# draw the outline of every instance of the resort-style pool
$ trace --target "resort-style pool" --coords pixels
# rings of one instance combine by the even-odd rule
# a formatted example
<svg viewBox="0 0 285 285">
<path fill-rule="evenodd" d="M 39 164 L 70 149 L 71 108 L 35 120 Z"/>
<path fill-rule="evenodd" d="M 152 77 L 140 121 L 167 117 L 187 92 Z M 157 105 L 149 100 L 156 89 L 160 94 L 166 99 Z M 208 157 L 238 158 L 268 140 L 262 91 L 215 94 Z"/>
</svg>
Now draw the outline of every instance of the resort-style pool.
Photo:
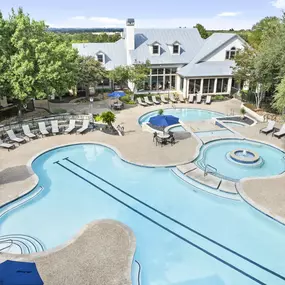
<svg viewBox="0 0 285 285">
<path fill-rule="evenodd" d="M 135 258 L 141 265 L 141 285 L 188 285 L 193 284 L 214 285 L 285 284 L 285 249 L 284 245 L 285 227 L 250 207 L 247 203 L 223 198 L 203 192 L 174 175 L 171 168 L 148 168 L 136 166 L 122 161 L 115 152 L 103 146 L 92 144 L 81 144 L 56 149 L 39 156 L 32 164 L 33 169 L 39 177 L 39 186 L 45 187 L 36 197 L 32 198 L 25 204 L 3 213 L 6 208 L 2 208 L 0 235 L 18 235 L 27 236 L 42 243 L 46 250 L 67 242 L 87 223 L 97 219 L 115 219 L 129 226 L 135 234 L 137 243 Z"/>
<path fill-rule="evenodd" d="M 225 115 L 224 114 L 216 112 L 199 109 L 183 108 L 171 108 L 167 109 L 164 109 L 164 115 L 172 115 L 179 118 L 182 121 L 186 121 L 184 122 L 191 121 L 198 121 L 207 120 L 213 118 L 222 117 Z M 156 111 L 148 112 L 139 118 L 139 123 L 141 124 L 145 122 L 148 122 L 151 117 L 158 115 L 158 110 Z"/>
<path fill-rule="evenodd" d="M 207 164 L 217 169 L 217 173 L 213 175 L 221 176 L 231 180 L 237 180 L 248 177 L 263 177 L 277 175 L 283 173 L 285 170 L 285 158 L 284 160 L 285 153 L 279 149 L 269 145 L 257 142 L 246 140 L 230 139 L 226 139 L 208 143 L 204 145 L 200 151 L 199 156 L 195 162 L 200 168 L 204 169 Z M 232 158 L 230 153 L 238 149 L 246 151 L 244 156 L 252 151 L 258 155 L 259 159 L 253 163 L 246 163 L 239 162 Z"/>
</svg>

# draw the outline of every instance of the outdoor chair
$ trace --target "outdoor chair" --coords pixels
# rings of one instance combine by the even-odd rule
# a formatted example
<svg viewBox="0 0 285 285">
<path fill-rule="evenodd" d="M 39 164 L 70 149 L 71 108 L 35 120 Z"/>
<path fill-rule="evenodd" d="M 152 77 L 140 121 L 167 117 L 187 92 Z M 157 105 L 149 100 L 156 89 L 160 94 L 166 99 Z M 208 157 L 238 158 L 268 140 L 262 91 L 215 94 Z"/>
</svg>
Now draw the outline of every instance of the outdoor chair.
<svg viewBox="0 0 285 285">
<path fill-rule="evenodd" d="M 12 129 L 10 130 L 8 130 L 7 133 L 8 136 L 11 141 L 16 142 L 20 144 L 21 143 L 26 143 L 26 140 L 22 138 L 17 137 Z"/>
<path fill-rule="evenodd" d="M 180 103 L 185 103 L 185 99 L 184 99 L 182 94 L 179 94 L 179 99 Z"/>
<path fill-rule="evenodd" d="M 154 103 L 150 101 L 148 97 L 146 96 L 145 95 L 144 100 L 148 105 L 153 105 Z"/>
<path fill-rule="evenodd" d="M 0 138 L 0 147 L 7 149 L 9 151 L 11 150 L 9 149 L 14 149 L 15 147 L 15 145 L 14 144 L 6 143 L 4 143 Z"/>
<path fill-rule="evenodd" d="M 139 96 L 137 99 L 138 104 L 145 107 L 149 105 L 148 104 L 142 101 L 142 100 Z"/>
<path fill-rule="evenodd" d="M 82 134 L 89 129 L 89 120 L 87 119 L 88 120 L 83 120 L 83 123 L 81 128 L 77 130 L 77 134 Z"/>
<path fill-rule="evenodd" d="M 161 102 L 165 103 L 163 104 L 168 104 L 169 102 L 165 99 L 164 95 L 161 95 Z"/>
<path fill-rule="evenodd" d="M 211 98 L 213 98 L 209 95 L 207 95 L 205 103 L 207 104 L 211 104 Z"/>
<path fill-rule="evenodd" d="M 59 133 L 60 131 L 59 132 L 58 121 L 56 120 L 52 120 L 54 121 L 51 121 L 52 130 L 52 134 L 55 135 Z"/>
<path fill-rule="evenodd" d="M 38 123 L 39 129 L 39 130 L 42 136 L 45 136 L 51 134 L 47 131 L 45 122 L 40 122 Z"/>
<path fill-rule="evenodd" d="M 75 126 L 76 120 L 70 120 L 68 128 L 64 131 L 66 134 L 71 134 L 72 132 L 75 128 Z"/>
<path fill-rule="evenodd" d="M 273 135 L 279 139 L 284 136 L 285 136 L 285 124 L 283 124 L 283 125 L 279 131 L 273 133 Z"/>
<path fill-rule="evenodd" d="M 23 125 L 22 127 L 24 135 L 30 139 L 33 139 L 38 137 L 30 131 L 30 129 L 29 125 Z"/>
<path fill-rule="evenodd" d="M 177 100 L 175 99 L 173 94 L 171 94 L 170 93 L 169 98 L 172 103 L 177 103 Z"/>
<path fill-rule="evenodd" d="M 201 104 L 202 102 L 202 95 L 201 94 L 197 94 L 197 98 L 196 103 Z"/>
<path fill-rule="evenodd" d="M 194 94 L 190 94 L 188 101 L 190 103 L 194 103 Z"/>
<path fill-rule="evenodd" d="M 152 99 L 152 101 L 157 105 L 161 104 L 160 103 L 159 100 L 158 102 L 156 98 L 153 94 Z"/>
<path fill-rule="evenodd" d="M 266 135 L 273 131 L 274 130 L 275 122 L 276 121 L 273 121 L 269 120 L 268 123 L 267 127 L 260 129 L 260 131 L 258 132 L 262 133 L 266 134 Z"/>
<path fill-rule="evenodd" d="M 153 135 L 153 142 L 156 140 L 157 136 L 157 132 L 154 132 Z"/>
</svg>

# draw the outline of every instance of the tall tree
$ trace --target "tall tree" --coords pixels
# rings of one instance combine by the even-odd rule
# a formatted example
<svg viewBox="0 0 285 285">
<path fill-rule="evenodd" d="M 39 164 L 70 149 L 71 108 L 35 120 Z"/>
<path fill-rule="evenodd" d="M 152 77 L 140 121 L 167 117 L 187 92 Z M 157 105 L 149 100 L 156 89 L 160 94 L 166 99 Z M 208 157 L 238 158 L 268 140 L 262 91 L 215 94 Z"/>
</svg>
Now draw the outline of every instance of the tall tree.
<svg viewBox="0 0 285 285">
<path fill-rule="evenodd" d="M 91 56 L 81 56 L 79 59 L 79 67 L 78 80 L 78 84 L 84 86 L 86 92 L 86 96 L 89 97 L 90 93 L 90 87 L 92 86 L 96 87 L 107 75 L 106 71 L 103 65 L 93 57 Z"/>
<path fill-rule="evenodd" d="M 115 83 L 119 85 L 121 89 L 126 85 L 129 79 L 130 72 L 130 68 L 127 66 L 119 66 L 114 69 L 108 72 L 108 78 L 112 80 Z"/>
<path fill-rule="evenodd" d="M 209 37 L 209 34 L 205 28 L 202 24 L 197 23 L 194 27 L 195 28 L 197 28 L 201 36 L 201 37 L 205 39 Z"/>
</svg>

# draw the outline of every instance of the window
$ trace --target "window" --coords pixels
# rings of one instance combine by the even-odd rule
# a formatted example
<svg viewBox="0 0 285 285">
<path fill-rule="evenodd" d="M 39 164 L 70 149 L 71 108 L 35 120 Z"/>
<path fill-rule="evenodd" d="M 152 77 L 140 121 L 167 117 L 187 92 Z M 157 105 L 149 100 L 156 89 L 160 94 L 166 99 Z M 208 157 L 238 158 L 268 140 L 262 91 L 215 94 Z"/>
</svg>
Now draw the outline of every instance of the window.
<svg viewBox="0 0 285 285">
<path fill-rule="evenodd" d="M 234 59 L 238 51 L 235 47 L 232 47 L 230 50 L 226 51 L 226 58 L 227 60 L 231 60 Z"/>
<path fill-rule="evenodd" d="M 203 86 L 203 93 L 205 94 L 214 93 L 214 87 L 215 79 L 204 79 Z"/>
<path fill-rule="evenodd" d="M 102 63 L 104 62 L 104 58 L 103 54 L 97 54 L 97 61 L 98 61 Z"/>
<path fill-rule="evenodd" d="M 98 85 L 99 86 L 101 87 L 106 86 L 110 86 L 110 80 L 107 78 L 105 78 L 99 82 Z"/>
<path fill-rule="evenodd" d="M 150 79 L 150 85 L 151 90 L 168 90 L 172 89 L 176 87 L 176 68 L 154 68 L 151 70 Z"/>
<path fill-rule="evenodd" d="M 178 44 L 174 44 L 173 47 L 173 54 L 179 54 L 180 46 Z"/>
<path fill-rule="evenodd" d="M 159 45 L 153 45 L 152 48 L 153 54 L 159 54 Z"/>
<path fill-rule="evenodd" d="M 216 92 L 219 93 L 227 93 L 228 89 L 228 78 L 219 78 L 217 81 L 217 88 Z"/>
<path fill-rule="evenodd" d="M 189 82 L 189 94 L 197 94 L 199 91 L 200 93 L 201 79 L 190 79 Z"/>
</svg>

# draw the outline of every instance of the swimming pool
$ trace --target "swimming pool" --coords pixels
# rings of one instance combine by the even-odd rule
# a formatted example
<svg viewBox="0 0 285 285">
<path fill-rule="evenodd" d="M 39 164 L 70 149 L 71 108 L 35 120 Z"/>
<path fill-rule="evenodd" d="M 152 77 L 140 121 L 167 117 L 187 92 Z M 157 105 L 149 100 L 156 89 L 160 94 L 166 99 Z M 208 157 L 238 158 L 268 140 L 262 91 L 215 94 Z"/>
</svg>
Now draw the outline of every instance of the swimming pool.
<svg viewBox="0 0 285 285">
<path fill-rule="evenodd" d="M 224 114 L 216 112 L 199 109 L 183 108 L 167 108 L 169 109 L 164 109 L 164 115 L 172 115 L 177 117 L 182 121 L 186 121 L 184 122 L 191 121 L 196 121 L 207 120 L 213 118 L 221 117 L 225 116 Z M 148 112 L 139 118 L 139 124 L 141 124 L 145 122 L 148 122 L 151 117 L 158 115 L 158 110 L 156 111 Z"/>
<path fill-rule="evenodd" d="M 33 169 L 39 177 L 39 185 L 45 187 L 39 194 L 25 204 L 9 212 L 1 218 L 0 235 L 17 234 L 28 235 L 40 241 L 48 249 L 64 243 L 73 237 L 85 224 L 97 219 L 114 219 L 122 222 L 130 227 L 136 236 L 137 246 L 135 257 L 141 264 L 141 284 L 187 285 L 193 284 L 214 285 L 285 284 L 285 250 L 284 243 L 285 227 L 255 210 L 246 203 L 218 197 L 205 193 L 183 181 L 173 174 L 170 168 L 153 168 L 139 167 L 122 161 L 113 150 L 100 145 L 90 144 L 81 144 L 56 149 L 39 156 L 32 164 Z"/>
<path fill-rule="evenodd" d="M 186 132 L 186 130 L 182 127 L 184 126 L 179 125 L 177 126 L 171 127 L 167 130 L 169 131 L 174 132 Z"/>
<path fill-rule="evenodd" d="M 241 122 L 227 121 L 223 121 L 224 124 L 229 126 L 232 127 L 230 126 L 235 127 L 244 127 L 249 125 L 246 124 Z"/>
<path fill-rule="evenodd" d="M 216 175 L 224 177 L 231 180 L 238 180 L 247 177 L 263 177 L 277 175 L 283 173 L 285 170 L 285 161 L 284 157 L 285 153 L 281 150 L 269 145 L 257 142 L 247 140 L 231 139 L 226 139 L 208 143 L 203 146 L 197 159 L 195 162 L 200 168 L 204 169 L 206 164 L 208 164 L 217 169 Z M 252 151 L 259 155 L 260 159 L 259 163 L 250 165 L 243 165 L 234 162 L 229 159 L 229 154 L 236 149 L 242 149 Z"/>
</svg>

